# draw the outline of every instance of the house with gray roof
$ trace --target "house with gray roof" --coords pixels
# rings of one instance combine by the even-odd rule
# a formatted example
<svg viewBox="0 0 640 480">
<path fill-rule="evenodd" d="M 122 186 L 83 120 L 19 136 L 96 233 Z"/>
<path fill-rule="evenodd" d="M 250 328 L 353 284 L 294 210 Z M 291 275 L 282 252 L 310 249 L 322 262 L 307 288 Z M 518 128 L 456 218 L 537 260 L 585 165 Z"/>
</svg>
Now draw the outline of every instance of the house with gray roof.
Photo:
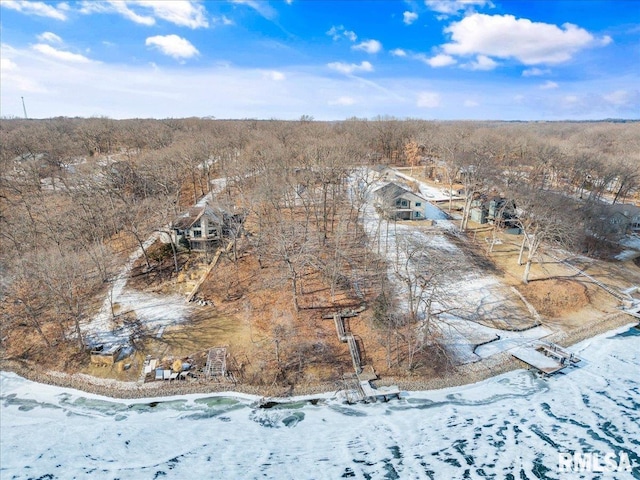
<svg viewBox="0 0 640 480">
<path fill-rule="evenodd" d="M 374 205 L 379 212 L 387 218 L 398 220 L 421 220 L 425 219 L 427 200 L 409 189 L 394 182 L 391 182 L 373 191 Z"/>
<path fill-rule="evenodd" d="M 607 224 L 606 230 L 610 233 L 624 234 L 627 233 L 640 233 L 640 207 L 630 204 L 614 204 L 605 206 L 603 214 L 601 217 Z"/>
<path fill-rule="evenodd" d="M 206 251 L 216 247 L 222 237 L 224 221 L 224 213 L 209 206 L 202 207 L 195 207 L 190 209 L 174 219 L 171 226 L 173 239 L 176 244 L 188 242 L 190 249 L 197 251 Z"/>
</svg>

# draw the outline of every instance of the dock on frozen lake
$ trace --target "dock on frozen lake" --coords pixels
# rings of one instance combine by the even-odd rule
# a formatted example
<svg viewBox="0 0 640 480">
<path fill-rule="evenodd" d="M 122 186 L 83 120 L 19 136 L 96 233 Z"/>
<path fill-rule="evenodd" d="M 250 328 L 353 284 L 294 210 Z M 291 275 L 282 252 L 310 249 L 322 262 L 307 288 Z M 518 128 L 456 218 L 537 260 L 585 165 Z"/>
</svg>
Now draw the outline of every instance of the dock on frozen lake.
<svg viewBox="0 0 640 480">
<path fill-rule="evenodd" d="M 550 375 L 566 368 L 580 362 L 579 358 L 573 354 L 568 352 L 556 344 L 539 342 L 541 343 L 532 344 L 517 348 L 511 351 L 512 355 L 545 375 Z"/>
<path fill-rule="evenodd" d="M 385 402 L 393 398 L 400 398 L 401 392 L 397 386 L 388 386 L 374 387 L 369 380 L 361 380 L 358 375 L 345 375 L 343 378 L 343 388 L 341 392 L 347 403 L 352 404 L 360 402 L 372 403 L 382 399 Z"/>
</svg>

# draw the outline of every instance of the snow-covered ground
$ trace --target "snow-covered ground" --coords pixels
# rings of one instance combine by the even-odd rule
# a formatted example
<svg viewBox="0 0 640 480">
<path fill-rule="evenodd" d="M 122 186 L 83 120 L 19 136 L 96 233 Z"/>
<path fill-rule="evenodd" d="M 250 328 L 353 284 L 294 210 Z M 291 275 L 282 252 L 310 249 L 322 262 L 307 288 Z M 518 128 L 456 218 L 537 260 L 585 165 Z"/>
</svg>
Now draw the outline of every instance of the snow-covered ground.
<svg viewBox="0 0 640 480">
<path fill-rule="evenodd" d="M 526 370 L 517 370 L 473 385 L 433 391 L 403 392 L 401 401 L 350 406 L 328 399 L 315 404 L 300 400 L 268 410 L 255 407 L 256 396 L 221 394 L 135 400 L 117 400 L 30 382 L 10 373 L 0 373 L 0 478 L 22 480 L 39 478 L 56 479 L 78 478 L 135 480 L 200 478 L 241 479 L 322 479 L 326 478 L 423 479 L 640 479 L 640 382 L 640 332 L 620 328 L 618 336 L 610 333 L 577 345 L 572 350 L 584 360 L 564 373 L 544 380 Z M 633 472 L 569 474 L 558 472 L 559 453 L 576 452 L 628 456 Z"/>
<path fill-rule="evenodd" d="M 135 313 L 137 319 L 148 331 L 162 333 L 167 326 L 176 325 L 182 323 L 187 319 L 192 307 L 187 303 L 185 297 L 178 295 L 162 295 L 143 292 L 126 287 L 130 273 L 136 261 L 143 256 L 142 248 L 137 248 L 130 256 L 114 280 L 112 286 L 107 293 L 100 310 L 97 314 L 82 325 L 82 330 L 88 345 L 106 344 L 110 345 L 115 344 L 128 345 L 133 326 L 129 325 L 116 325 L 113 316 L 113 306 L 117 308 L 117 314 L 129 312 Z M 203 197 L 196 203 L 194 207 L 204 207 L 208 202 L 212 202 L 213 195 L 222 191 L 226 185 L 226 178 L 212 180 L 212 191 Z M 151 246 L 156 240 L 169 241 L 167 234 L 156 232 L 149 237 L 143 244 L 145 249 Z"/>
<path fill-rule="evenodd" d="M 640 236 L 636 235 L 628 235 L 620 241 L 620 244 L 627 248 L 615 257 L 618 260 L 622 261 L 631 260 L 639 256 L 640 256 Z"/>
<path fill-rule="evenodd" d="M 116 326 L 113 319 L 113 311 L 117 306 L 119 314 L 132 310 L 137 314 L 135 303 L 129 292 L 125 298 L 125 288 L 131 271 L 135 263 L 142 255 L 142 248 L 138 247 L 129 257 L 126 263 L 119 272 L 106 295 L 100 310 L 95 316 L 81 326 L 87 342 L 91 345 L 102 344 L 127 343 L 132 330 L 125 328 L 114 330 Z M 143 244 L 145 249 L 150 246 L 160 237 L 160 233 L 153 233 Z M 144 323 L 145 316 L 141 314 L 138 318 Z"/>
</svg>

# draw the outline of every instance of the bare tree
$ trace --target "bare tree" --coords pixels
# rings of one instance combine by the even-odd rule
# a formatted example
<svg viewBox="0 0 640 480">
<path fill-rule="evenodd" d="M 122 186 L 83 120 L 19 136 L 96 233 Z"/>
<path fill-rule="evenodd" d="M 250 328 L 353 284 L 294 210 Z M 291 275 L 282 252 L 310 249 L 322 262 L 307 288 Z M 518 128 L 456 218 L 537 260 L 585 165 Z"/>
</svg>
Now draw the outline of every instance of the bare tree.
<svg viewBox="0 0 640 480">
<path fill-rule="evenodd" d="M 525 245 L 527 249 L 527 253 L 523 278 L 523 283 L 528 283 L 531 265 L 543 242 L 565 246 L 569 245 L 574 241 L 577 230 L 575 221 L 581 217 L 576 209 L 571 207 L 571 203 L 565 196 L 551 192 L 537 189 L 522 185 L 514 195 L 517 208 L 518 224 L 522 230 L 523 240 L 517 264 L 522 264 Z"/>
</svg>

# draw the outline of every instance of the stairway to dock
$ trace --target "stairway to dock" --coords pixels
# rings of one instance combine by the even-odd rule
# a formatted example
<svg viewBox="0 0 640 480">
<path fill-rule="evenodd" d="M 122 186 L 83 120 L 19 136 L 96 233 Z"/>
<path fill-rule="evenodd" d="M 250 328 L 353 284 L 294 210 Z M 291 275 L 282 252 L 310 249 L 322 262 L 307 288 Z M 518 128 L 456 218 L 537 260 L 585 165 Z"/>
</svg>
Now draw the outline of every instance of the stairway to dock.
<svg viewBox="0 0 640 480">
<path fill-rule="evenodd" d="M 353 333 L 349 331 L 344 321 L 345 315 L 336 312 L 332 317 L 335 325 L 337 336 L 341 342 L 347 343 L 355 373 L 351 375 L 347 375 L 343 377 L 344 387 L 344 392 L 348 403 L 351 403 L 375 401 L 379 398 L 383 398 L 385 401 L 389 398 L 400 396 L 400 390 L 395 386 L 378 388 L 374 388 L 370 382 L 378 378 L 372 365 L 363 364 L 360 348 L 357 340 Z M 348 315 L 348 317 L 355 317 L 357 315 Z"/>
</svg>

